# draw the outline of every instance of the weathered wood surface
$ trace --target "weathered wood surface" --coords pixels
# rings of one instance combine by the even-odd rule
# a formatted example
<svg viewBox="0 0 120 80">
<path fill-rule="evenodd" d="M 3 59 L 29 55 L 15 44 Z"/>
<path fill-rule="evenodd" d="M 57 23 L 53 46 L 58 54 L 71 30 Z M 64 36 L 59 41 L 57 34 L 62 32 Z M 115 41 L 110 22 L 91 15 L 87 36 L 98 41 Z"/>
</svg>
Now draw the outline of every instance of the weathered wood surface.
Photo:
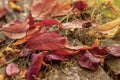
<svg viewBox="0 0 120 80">
<path fill-rule="evenodd" d="M 45 74 L 45 79 L 41 79 L 44 80 L 113 80 L 111 79 L 110 78 L 105 72 L 102 67 L 99 66 L 98 70 L 94 71 L 86 70 L 82 68 L 80 68 L 78 64 L 76 62 L 70 63 L 63 67 L 63 65 L 61 69 L 60 67 L 50 70 L 50 72 L 47 72 L 46 76 Z"/>
</svg>

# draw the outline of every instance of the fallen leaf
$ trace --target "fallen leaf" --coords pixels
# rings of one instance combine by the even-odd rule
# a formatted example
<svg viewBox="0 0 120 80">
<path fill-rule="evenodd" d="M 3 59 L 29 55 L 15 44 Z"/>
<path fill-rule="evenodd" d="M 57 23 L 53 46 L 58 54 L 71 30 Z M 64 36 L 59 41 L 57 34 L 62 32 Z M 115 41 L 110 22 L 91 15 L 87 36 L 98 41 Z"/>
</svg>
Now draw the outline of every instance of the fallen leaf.
<svg viewBox="0 0 120 80">
<path fill-rule="evenodd" d="M 35 51 L 31 49 L 23 48 L 21 52 L 19 53 L 19 57 L 25 57 L 29 55 L 34 53 Z"/>
<path fill-rule="evenodd" d="M 37 26 L 43 27 L 41 26 L 49 27 L 53 25 L 59 25 L 57 26 L 62 27 L 61 23 L 57 20 L 51 19 L 47 19 L 49 20 L 43 20 L 34 24 L 35 25 L 31 25 L 34 27 Z"/>
<path fill-rule="evenodd" d="M 79 20 L 75 21 L 64 23 L 62 24 L 64 29 L 68 29 L 75 28 L 73 29 L 80 28 L 87 28 L 92 26 L 91 22 L 93 22 L 91 20 L 83 21 L 77 21 Z M 88 24 L 89 22 L 89 25 L 84 25 L 87 24 Z"/>
<path fill-rule="evenodd" d="M 20 6 L 15 3 L 15 1 L 10 1 L 9 3 L 11 8 L 14 10 L 19 11 L 23 10 L 22 9 Z"/>
<path fill-rule="evenodd" d="M 15 46 L 16 45 L 20 45 L 24 43 L 29 39 L 30 39 L 31 35 L 26 35 L 26 36 L 20 39 L 13 43 L 11 44 Z"/>
<path fill-rule="evenodd" d="M 48 32 L 40 33 L 42 32 L 38 32 L 33 35 L 35 36 L 33 36 L 27 41 L 25 47 L 26 45 L 26 48 L 34 49 L 39 50 L 56 50 L 62 48 L 63 48 L 66 43 L 66 40 L 63 38 L 65 37 L 63 37 L 57 33 L 53 32 Z"/>
<path fill-rule="evenodd" d="M 0 80 L 4 80 L 4 75 L 2 74 L 0 74 Z"/>
<path fill-rule="evenodd" d="M 57 3 L 56 0 L 34 0 L 30 8 L 31 12 L 31 13 L 35 19 L 40 19 L 38 20 L 45 19 L 49 16 L 50 16 L 51 12 L 52 12 L 54 7 L 55 7 L 56 3 Z"/>
<path fill-rule="evenodd" d="M 38 76 L 42 65 L 43 63 L 43 57 L 45 56 L 46 52 L 42 52 L 38 54 L 32 54 L 31 66 L 30 64 L 29 68 L 26 73 L 25 76 L 27 80 L 34 80 L 34 78 Z"/>
<path fill-rule="evenodd" d="M 68 56 L 63 55 L 65 56 L 61 55 L 54 54 L 50 53 L 52 54 L 47 54 L 44 58 L 45 61 L 64 61 L 68 60 L 67 57 Z"/>
<path fill-rule="evenodd" d="M 7 65 L 6 70 L 6 74 L 9 76 L 13 76 L 19 73 L 20 71 L 20 69 L 19 69 L 17 64 L 11 63 Z"/>
<path fill-rule="evenodd" d="M 120 57 L 120 44 L 112 44 L 111 46 L 107 47 L 108 49 L 109 54 L 110 54 L 116 57 Z"/>
<path fill-rule="evenodd" d="M 54 8 L 52 14 L 52 16 L 58 16 L 67 15 L 72 9 L 71 4 L 71 0 L 68 0 L 64 1 L 62 0 L 58 2 Z"/>
<path fill-rule="evenodd" d="M 76 9 L 77 9 L 81 11 L 85 10 L 86 8 L 87 10 L 87 6 L 86 2 L 82 1 L 79 1 L 75 2 L 73 10 Z"/>
<path fill-rule="evenodd" d="M 71 0 L 69 0 L 66 2 L 62 0 L 61 1 L 53 0 L 34 0 L 32 5 L 31 6 L 30 11 L 31 9 L 31 13 L 35 19 L 37 19 L 41 20 L 49 18 L 52 14 L 52 16 L 57 16 L 66 15 L 71 9 L 70 5 L 71 7 Z"/>
<path fill-rule="evenodd" d="M 2 29 L 1 29 L 6 36 L 11 39 L 18 39 L 23 38 L 26 34 L 27 29 L 28 31 L 29 26 L 26 20 L 19 20 L 21 19 L 17 20 L 13 22 L 11 22 L 3 26 Z"/>
<path fill-rule="evenodd" d="M 100 62 L 100 58 L 98 58 L 92 55 L 89 51 L 85 51 L 85 53 L 83 53 L 83 55 L 79 57 L 78 62 L 81 67 L 91 70 L 96 70 L 99 62 Z"/>
<path fill-rule="evenodd" d="M 3 8 L 0 8 L 0 18 L 1 18 L 7 13 L 7 9 Z"/>
</svg>

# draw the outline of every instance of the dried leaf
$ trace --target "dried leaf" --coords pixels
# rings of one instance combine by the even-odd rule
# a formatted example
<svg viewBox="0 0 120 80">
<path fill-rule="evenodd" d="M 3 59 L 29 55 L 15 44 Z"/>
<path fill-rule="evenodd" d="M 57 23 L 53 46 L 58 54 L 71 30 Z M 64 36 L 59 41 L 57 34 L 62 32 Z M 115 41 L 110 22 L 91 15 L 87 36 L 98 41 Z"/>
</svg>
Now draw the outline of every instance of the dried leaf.
<svg viewBox="0 0 120 80">
<path fill-rule="evenodd" d="M 35 27 L 33 26 L 38 26 L 43 27 L 41 26 L 49 27 L 53 25 L 59 25 L 57 26 L 61 27 L 61 23 L 58 21 L 53 19 L 49 19 L 47 20 L 43 20 L 34 24 L 34 25 L 31 26 Z"/>
<path fill-rule="evenodd" d="M 53 54 L 52 53 L 47 55 L 44 57 L 45 62 L 46 61 L 64 61 L 69 60 L 66 58 L 68 57 L 64 55 L 63 57 L 63 55 Z"/>
<path fill-rule="evenodd" d="M 93 21 L 89 20 L 86 20 L 88 21 L 75 21 L 64 23 L 62 24 L 64 29 L 79 28 L 87 28 L 92 26 L 91 22 Z M 85 25 L 89 23 L 90 23 L 89 25 Z"/>
<path fill-rule="evenodd" d="M 116 57 L 120 57 L 120 44 L 112 44 L 111 46 L 107 47 L 109 52 L 109 54 L 110 54 Z"/>
<path fill-rule="evenodd" d="M 100 62 L 100 59 L 92 55 L 89 51 L 85 51 L 85 53 L 83 53 L 83 55 L 79 57 L 79 58 L 78 62 L 81 67 L 92 70 L 96 70 L 99 62 Z"/>
<path fill-rule="evenodd" d="M 16 45 L 20 45 L 24 43 L 29 39 L 30 39 L 31 35 L 27 35 L 21 39 L 18 40 L 14 43 L 11 44 L 15 46 Z"/>
<path fill-rule="evenodd" d="M 1 18 L 7 13 L 7 9 L 3 8 L 0 8 L 0 18 Z"/>
<path fill-rule="evenodd" d="M 37 77 L 39 74 L 41 67 L 43 63 L 43 57 L 45 56 L 46 52 L 42 52 L 38 54 L 33 54 L 32 57 L 31 64 L 28 70 L 27 71 L 25 76 L 27 80 L 34 80 L 34 77 Z"/>
<path fill-rule="evenodd" d="M 75 3 L 73 10 L 76 9 L 80 10 L 81 11 L 85 10 L 87 7 L 87 6 L 86 2 L 82 1 L 79 1 Z"/>
<path fill-rule="evenodd" d="M 59 16 L 67 14 L 71 9 L 70 5 L 72 5 L 70 3 L 72 2 L 70 0 L 67 2 L 66 2 L 62 0 L 63 1 L 51 0 L 34 0 L 32 5 L 30 9 L 31 9 L 31 12 L 34 18 L 37 19 L 42 20 L 40 19 L 45 19 L 51 16 L 51 15 L 54 16 Z"/>
<path fill-rule="evenodd" d="M 63 48 L 66 43 L 66 40 L 60 35 L 54 32 L 43 32 L 45 33 L 36 32 L 38 33 L 34 34 L 34 36 L 33 36 L 28 40 L 26 44 L 26 48 L 34 49 L 39 50 L 54 50 L 58 49 Z"/>
<path fill-rule="evenodd" d="M 11 63 L 7 65 L 6 70 L 6 74 L 9 76 L 13 76 L 20 72 L 20 69 L 19 69 L 17 64 Z"/>
<path fill-rule="evenodd" d="M 10 6 L 13 10 L 20 11 L 23 9 L 13 1 L 11 1 L 9 2 Z"/>
<path fill-rule="evenodd" d="M 4 75 L 2 74 L 0 74 L 0 80 L 4 80 Z"/>
<path fill-rule="evenodd" d="M 2 29 L 1 29 L 6 36 L 12 39 L 19 39 L 25 36 L 26 34 L 27 29 L 28 31 L 29 26 L 26 20 L 16 20 L 16 21 L 8 23 L 9 24 L 4 25 Z"/>
<path fill-rule="evenodd" d="M 95 40 L 94 44 L 91 46 L 82 45 L 80 46 L 76 46 L 66 45 L 65 47 L 69 49 L 78 50 L 87 50 L 92 49 L 99 46 L 100 43 L 98 39 L 96 40 Z"/>
<path fill-rule="evenodd" d="M 31 11 L 31 13 L 35 19 L 41 19 L 39 20 L 44 19 L 46 19 L 49 15 L 50 17 L 51 11 L 52 13 L 54 6 L 55 8 L 56 2 L 56 0 L 34 0 L 32 4 L 30 9 Z"/>
</svg>

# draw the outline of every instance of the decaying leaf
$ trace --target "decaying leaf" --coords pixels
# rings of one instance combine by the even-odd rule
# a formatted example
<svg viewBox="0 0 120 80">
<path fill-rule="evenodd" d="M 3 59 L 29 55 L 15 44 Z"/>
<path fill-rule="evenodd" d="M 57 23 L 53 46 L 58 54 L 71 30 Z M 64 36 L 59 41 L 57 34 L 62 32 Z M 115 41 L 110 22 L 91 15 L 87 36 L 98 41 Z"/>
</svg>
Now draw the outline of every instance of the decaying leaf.
<svg viewBox="0 0 120 80">
<path fill-rule="evenodd" d="M 0 18 L 1 18 L 7 13 L 7 9 L 3 8 L 0 8 Z"/>
<path fill-rule="evenodd" d="M 4 80 L 4 75 L 0 74 L 0 80 Z"/>
<path fill-rule="evenodd" d="M 51 54 L 47 54 L 44 58 L 45 61 L 64 61 L 68 60 L 67 57 L 68 56 L 62 55 L 52 54 L 51 52 Z"/>
<path fill-rule="evenodd" d="M 52 15 L 53 16 L 59 16 L 67 14 L 71 9 L 70 4 L 69 2 L 65 3 L 63 0 L 59 2 L 60 1 L 54 0 L 34 0 L 32 5 L 31 8 L 31 12 L 34 18 L 37 19 L 41 19 L 39 20 L 44 19 L 50 17 L 51 13 Z"/>
<path fill-rule="evenodd" d="M 109 51 L 110 54 L 116 57 L 120 57 L 120 44 L 112 44 L 112 45 L 108 47 Z"/>
<path fill-rule="evenodd" d="M 34 34 L 34 36 L 33 36 L 28 40 L 26 44 L 26 48 L 34 49 L 39 50 L 54 50 L 58 49 L 63 48 L 66 43 L 66 41 L 62 36 L 57 33 L 53 32 L 46 32 L 42 33 L 40 32 L 36 32 L 38 33 Z"/>
<path fill-rule="evenodd" d="M 43 57 L 45 56 L 46 52 L 42 52 L 38 54 L 32 54 L 32 57 L 31 64 L 28 70 L 27 71 L 25 76 L 27 80 L 34 80 L 34 78 L 38 76 L 42 65 L 43 63 Z"/>
<path fill-rule="evenodd" d="M 85 53 L 83 53 L 83 55 L 79 57 L 78 62 L 81 67 L 92 70 L 96 70 L 99 62 L 100 62 L 100 59 L 92 55 L 89 51 L 85 51 Z"/>
<path fill-rule="evenodd" d="M 92 23 L 92 21 L 90 20 L 85 21 L 81 21 L 77 20 L 78 21 L 74 21 L 65 23 L 62 24 L 64 29 L 74 29 L 79 28 L 77 29 L 82 28 L 88 28 L 92 26 L 93 26 Z"/>
<path fill-rule="evenodd" d="M 6 74 L 9 76 L 13 76 L 20 72 L 20 69 L 19 69 L 17 64 L 11 63 L 7 65 L 6 70 Z"/>
<path fill-rule="evenodd" d="M 13 22 L 11 22 L 3 26 L 2 29 L 1 29 L 6 36 L 12 39 L 18 39 L 23 38 L 26 34 L 27 29 L 28 31 L 29 26 L 26 20 L 19 20 L 21 19 L 17 20 Z"/>
</svg>

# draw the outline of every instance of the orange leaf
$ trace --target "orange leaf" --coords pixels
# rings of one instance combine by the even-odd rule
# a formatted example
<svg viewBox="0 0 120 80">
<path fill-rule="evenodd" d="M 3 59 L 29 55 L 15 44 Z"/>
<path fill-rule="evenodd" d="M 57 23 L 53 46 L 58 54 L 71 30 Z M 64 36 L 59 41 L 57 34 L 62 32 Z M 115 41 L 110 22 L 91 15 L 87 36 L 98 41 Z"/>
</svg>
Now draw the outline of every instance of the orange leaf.
<svg viewBox="0 0 120 80">
<path fill-rule="evenodd" d="M 16 46 L 14 45 L 20 45 L 26 42 L 32 35 L 28 35 L 24 37 L 23 38 L 18 40 L 14 43 L 12 45 Z"/>
</svg>

